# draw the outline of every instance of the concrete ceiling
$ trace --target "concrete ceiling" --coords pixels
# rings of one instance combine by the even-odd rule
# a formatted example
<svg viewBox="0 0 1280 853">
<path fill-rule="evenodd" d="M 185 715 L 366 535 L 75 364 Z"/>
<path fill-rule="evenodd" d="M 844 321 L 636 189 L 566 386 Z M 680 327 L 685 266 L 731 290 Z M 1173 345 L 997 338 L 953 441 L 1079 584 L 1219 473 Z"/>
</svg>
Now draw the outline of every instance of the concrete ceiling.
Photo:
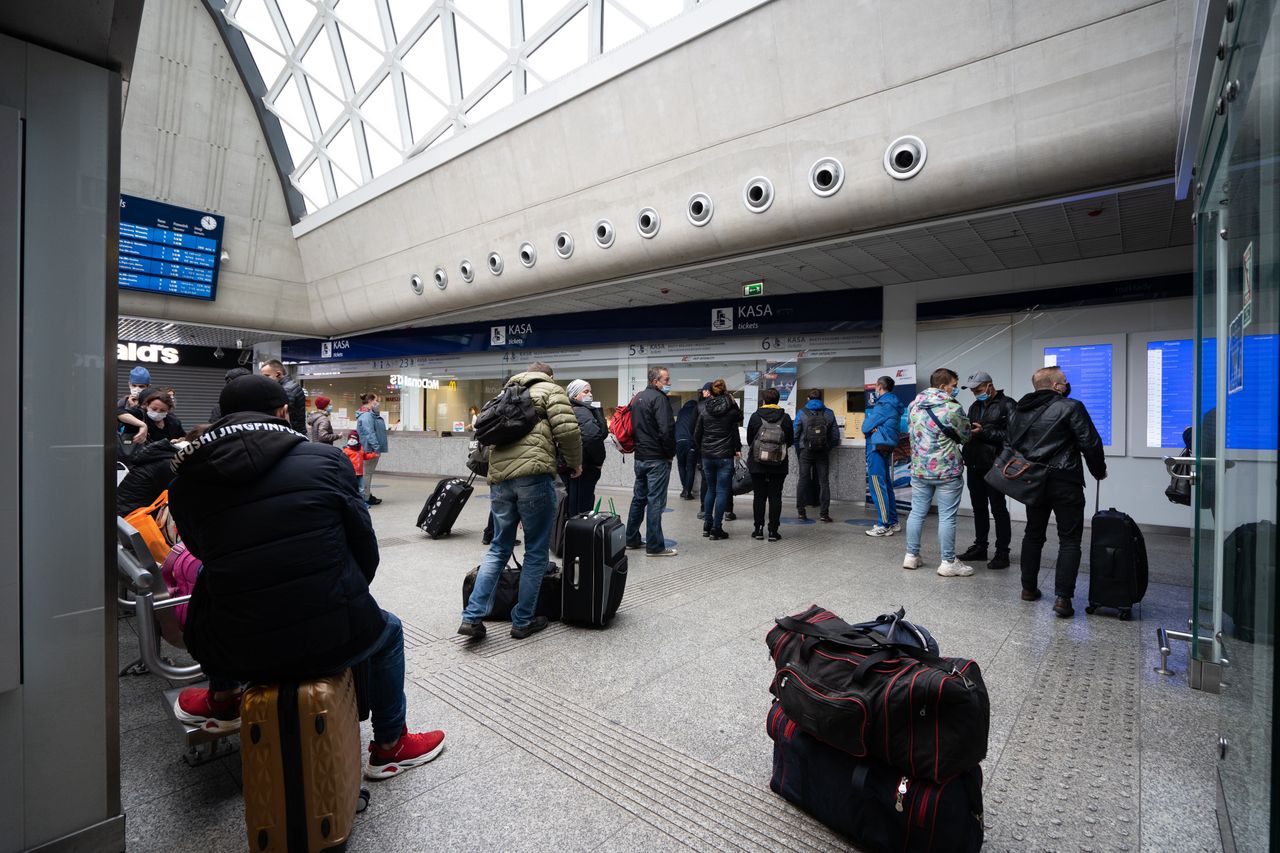
<svg viewBox="0 0 1280 853">
<path fill-rule="evenodd" d="M 10 35 L 121 73 L 125 80 L 129 80 L 142 14 L 143 0 L 8 0 L 0 4 L 0 32 Z"/>
<path fill-rule="evenodd" d="M 118 340 L 151 343 L 190 345 L 241 349 L 257 344 L 281 339 L 282 333 L 169 322 L 131 317 L 119 317 L 117 322 Z"/>
<path fill-rule="evenodd" d="M 764 280 L 767 295 L 846 289 L 919 282 L 1185 246 L 1192 244 L 1191 202 L 1175 202 L 1171 183 L 1165 183 L 1049 202 L 810 245 L 630 279 L 596 284 L 435 317 L 411 325 L 422 326 L 484 321 L 513 315 L 534 316 L 740 296 L 743 283 Z"/>
</svg>

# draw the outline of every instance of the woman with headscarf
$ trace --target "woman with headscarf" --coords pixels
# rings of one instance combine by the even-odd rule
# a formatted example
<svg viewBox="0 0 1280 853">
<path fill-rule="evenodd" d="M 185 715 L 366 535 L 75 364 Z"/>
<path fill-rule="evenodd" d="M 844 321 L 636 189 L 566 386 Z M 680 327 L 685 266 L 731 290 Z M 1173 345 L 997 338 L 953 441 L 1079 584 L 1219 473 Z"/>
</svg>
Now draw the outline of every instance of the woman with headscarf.
<svg viewBox="0 0 1280 853">
<path fill-rule="evenodd" d="M 583 450 L 582 475 L 574 479 L 568 471 L 561 473 L 570 500 L 566 508 L 569 516 L 591 511 L 595 503 L 595 488 L 600 478 L 606 455 L 605 442 L 609 434 L 609 429 L 599 405 L 594 402 L 591 387 L 587 380 L 576 379 L 567 384 L 566 390 L 580 429 Z"/>
</svg>

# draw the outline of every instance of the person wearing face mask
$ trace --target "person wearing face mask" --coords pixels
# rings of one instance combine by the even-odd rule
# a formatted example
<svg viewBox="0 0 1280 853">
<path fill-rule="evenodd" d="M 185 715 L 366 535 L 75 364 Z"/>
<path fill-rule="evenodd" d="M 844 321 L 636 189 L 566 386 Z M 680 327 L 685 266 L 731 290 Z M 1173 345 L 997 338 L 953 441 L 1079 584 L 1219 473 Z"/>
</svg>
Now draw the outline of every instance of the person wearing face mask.
<svg viewBox="0 0 1280 853">
<path fill-rule="evenodd" d="M 372 495 L 371 486 L 380 456 L 388 451 L 388 434 L 385 420 L 380 416 L 380 397 L 375 393 L 370 392 L 361 396 L 362 405 L 357 414 L 357 429 L 361 445 L 365 451 L 374 455 L 366 458 L 363 491 L 365 501 L 371 506 L 380 504 L 382 500 Z"/>
<path fill-rule="evenodd" d="M 599 406 L 595 405 L 591 386 L 586 380 L 574 379 L 565 387 L 579 426 L 582 440 L 582 475 L 575 478 L 567 470 L 560 475 L 570 500 L 565 510 L 571 515 L 591 511 L 595 503 L 595 488 L 600 478 L 606 455 L 606 440 L 609 434 L 608 426 Z"/>
<path fill-rule="evenodd" d="M 118 516 L 123 517 L 141 507 L 150 506 L 169 485 L 173 478 L 172 462 L 177 453 L 203 434 L 208 425 L 199 425 L 177 440 L 148 442 L 131 457 L 128 473 L 117 487 L 116 500 Z"/>
<path fill-rule="evenodd" d="M 142 394 L 137 407 L 131 409 L 127 412 L 140 420 L 146 419 L 145 443 L 162 442 L 182 438 L 185 433 L 183 426 L 176 416 L 172 414 L 172 401 L 166 392 L 158 388 L 149 388 Z"/>
<path fill-rule="evenodd" d="M 307 418 L 308 436 L 312 442 L 334 444 L 342 438 L 334 432 L 330 418 L 332 407 L 330 398 L 320 395 L 314 399 L 315 409 Z"/>
<path fill-rule="evenodd" d="M 150 374 L 147 368 L 138 365 L 130 371 L 128 394 L 117 401 L 117 416 L 122 444 L 122 455 L 128 456 L 146 441 L 148 429 L 146 417 L 135 412 L 140 406 L 141 398 L 150 386 Z"/>
<path fill-rule="evenodd" d="M 648 369 L 648 385 L 633 398 L 630 405 L 635 442 L 634 453 L 635 480 L 626 529 L 626 547 L 633 550 L 644 547 L 648 556 L 660 557 L 677 555 L 675 548 L 666 548 L 661 517 L 665 509 L 673 459 L 676 453 L 674 416 L 668 395 L 671 389 L 669 372 L 665 367 L 653 366 Z M 646 525 L 646 534 L 643 542 L 639 530 L 643 518 Z"/>
<path fill-rule="evenodd" d="M 975 540 L 973 545 L 958 558 L 963 561 L 987 561 L 991 517 L 995 520 L 995 555 L 987 564 L 988 569 L 997 570 L 1008 568 L 1010 563 L 1011 522 L 1005 495 L 988 487 L 984 478 L 1006 441 L 1009 418 L 1014 410 L 1015 402 L 996 388 L 990 374 L 979 371 L 969 376 L 964 387 L 974 394 L 975 399 L 967 413 L 973 429 L 972 440 L 964 445 L 963 455 L 975 526 Z"/>
<path fill-rule="evenodd" d="M 970 422 L 956 398 L 958 390 L 958 374 L 947 368 L 939 368 L 930 375 L 930 387 L 919 394 L 908 408 L 909 430 L 912 450 L 911 463 L 912 508 L 907 523 L 907 551 L 903 565 L 903 569 L 918 569 L 921 565 L 922 528 L 935 494 L 938 500 L 938 531 L 941 561 L 936 573 L 944 577 L 965 577 L 973 574 L 973 569 L 957 558 L 955 552 L 955 528 L 957 511 L 963 491 L 962 446 L 971 438 Z"/>
<path fill-rule="evenodd" d="M 1074 615 L 1072 602 L 1080 561 L 1085 506 L 1084 467 L 1099 481 L 1107 477 L 1104 449 L 1095 426 L 1084 404 L 1068 398 L 1070 385 L 1060 367 L 1046 367 L 1036 371 L 1032 378 L 1034 391 L 1018 400 L 1008 426 L 1008 443 L 1029 461 L 1048 467 L 1044 498 L 1034 506 L 1027 506 L 1027 523 L 1021 549 L 1022 601 L 1035 601 L 1041 597 L 1038 578 L 1049 518 L 1052 513 L 1056 523 L 1059 543 L 1056 565 L 1054 611 L 1059 617 L 1068 618 Z"/>
</svg>

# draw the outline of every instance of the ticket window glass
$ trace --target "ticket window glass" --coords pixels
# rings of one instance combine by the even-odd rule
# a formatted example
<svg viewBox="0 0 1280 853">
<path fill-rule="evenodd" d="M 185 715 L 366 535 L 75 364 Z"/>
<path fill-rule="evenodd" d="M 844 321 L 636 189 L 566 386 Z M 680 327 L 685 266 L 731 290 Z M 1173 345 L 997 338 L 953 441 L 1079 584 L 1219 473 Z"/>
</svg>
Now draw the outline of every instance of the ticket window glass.
<svg viewBox="0 0 1280 853">
<path fill-rule="evenodd" d="M 462 424 L 462 434 L 469 434 L 472 430 L 475 416 L 485 403 L 500 393 L 509 376 L 495 374 L 491 367 L 482 371 L 491 375 L 466 376 L 467 371 L 458 371 L 456 379 L 439 379 L 439 389 L 427 389 L 422 393 L 423 421 L 428 431 L 446 435 L 455 434 L 455 426 Z M 554 381 L 564 389 L 573 379 L 583 379 L 591 384 L 594 399 L 601 402 L 608 412 L 612 401 L 617 399 L 618 383 L 616 363 L 606 367 L 590 365 L 581 368 L 567 367 L 557 372 Z M 606 369 L 610 372 L 608 376 L 596 376 Z"/>
<path fill-rule="evenodd" d="M 333 409 L 330 420 L 335 431 L 355 429 L 361 394 L 376 393 L 380 396 L 380 413 L 391 429 L 398 428 L 401 418 L 401 393 L 387 385 L 387 375 L 362 377 L 306 378 L 306 386 L 308 397 L 308 413 L 314 410 L 314 399 L 318 396 L 329 396 Z"/>
<path fill-rule="evenodd" d="M 878 359 L 846 357 L 842 358 L 800 358 L 798 364 L 798 395 L 796 401 L 797 412 L 807 404 L 809 390 L 816 389 L 821 390 L 823 405 L 832 410 L 840 427 L 842 439 L 862 440 L 861 426 L 866 410 L 865 371 L 878 365 Z"/>
</svg>

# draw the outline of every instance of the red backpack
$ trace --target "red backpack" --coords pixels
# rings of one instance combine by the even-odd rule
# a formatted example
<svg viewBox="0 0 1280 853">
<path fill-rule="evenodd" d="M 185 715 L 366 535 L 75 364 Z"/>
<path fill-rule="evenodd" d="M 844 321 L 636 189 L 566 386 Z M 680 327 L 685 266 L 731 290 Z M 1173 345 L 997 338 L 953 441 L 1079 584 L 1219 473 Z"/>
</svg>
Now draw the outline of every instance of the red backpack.
<svg viewBox="0 0 1280 853">
<path fill-rule="evenodd" d="M 635 451 L 635 438 L 631 408 L 634 404 L 635 398 L 634 396 L 628 405 L 621 405 L 616 408 L 609 422 L 609 430 L 611 436 L 622 453 L 627 455 Z"/>
</svg>

